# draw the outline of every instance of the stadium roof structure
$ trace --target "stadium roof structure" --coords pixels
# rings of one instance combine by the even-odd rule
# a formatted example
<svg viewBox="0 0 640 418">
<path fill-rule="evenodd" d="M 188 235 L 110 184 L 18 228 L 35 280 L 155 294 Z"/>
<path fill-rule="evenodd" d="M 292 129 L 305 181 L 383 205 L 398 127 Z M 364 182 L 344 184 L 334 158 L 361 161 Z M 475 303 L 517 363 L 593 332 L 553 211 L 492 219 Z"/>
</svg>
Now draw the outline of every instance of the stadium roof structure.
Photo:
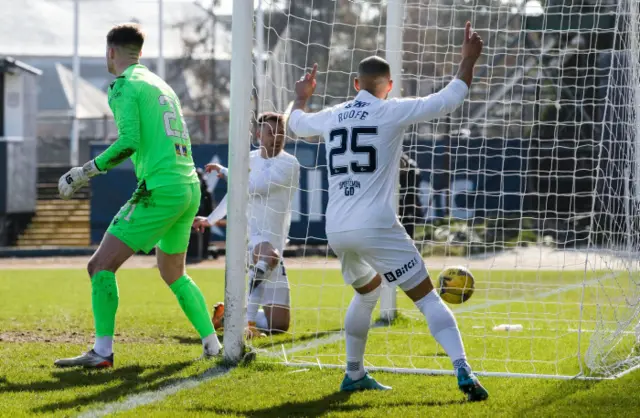
<svg viewBox="0 0 640 418">
<path fill-rule="evenodd" d="M 42 75 L 42 71 L 28 64 L 10 57 L 0 57 L 0 73 L 4 73 L 25 72 L 33 75 L 40 76 Z"/>
<path fill-rule="evenodd" d="M 46 73 L 47 79 L 47 109 L 40 109 L 39 115 L 44 117 L 59 116 L 67 116 L 71 117 L 73 114 L 73 86 L 74 76 L 72 71 L 60 63 L 55 63 L 55 73 L 49 72 Z M 93 85 L 88 81 L 80 77 L 78 80 L 78 102 L 77 115 L 79 119 L 99 119 L 112 114 L 108 104 L 107 94 Z"/>
</svg>

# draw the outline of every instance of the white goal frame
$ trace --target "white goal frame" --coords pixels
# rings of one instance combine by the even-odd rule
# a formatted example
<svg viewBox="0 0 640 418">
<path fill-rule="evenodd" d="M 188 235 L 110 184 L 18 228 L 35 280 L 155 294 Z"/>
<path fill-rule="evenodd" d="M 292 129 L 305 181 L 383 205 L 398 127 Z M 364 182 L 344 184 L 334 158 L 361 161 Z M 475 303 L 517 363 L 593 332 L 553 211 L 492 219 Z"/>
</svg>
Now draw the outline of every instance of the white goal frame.
<svg viewBox="0 0 640 418">
<path fill-rule="evenodd" d="M 252 60 L 253 38 L 253 0 L 233 0 L 232 46 L 233 52 L 231 63 L 230 96 L 230 108 L 234 110 L 230 113 L 229 130 L 229 163 L 227 223 L 225 267 L 225 314 L 224 357 L 226 361 L 234 364 L 242 360 L 244 353 L 244 332 L 246 304 L 245 299 L 246 286 L 245 282 L 246 250 L 246 234 L 248 222 L 246 211 L 248 200 L 248 180 L 249 142 L 247 137 L 250 131 L 251 96 L 253 69 Z"/>
</svg>

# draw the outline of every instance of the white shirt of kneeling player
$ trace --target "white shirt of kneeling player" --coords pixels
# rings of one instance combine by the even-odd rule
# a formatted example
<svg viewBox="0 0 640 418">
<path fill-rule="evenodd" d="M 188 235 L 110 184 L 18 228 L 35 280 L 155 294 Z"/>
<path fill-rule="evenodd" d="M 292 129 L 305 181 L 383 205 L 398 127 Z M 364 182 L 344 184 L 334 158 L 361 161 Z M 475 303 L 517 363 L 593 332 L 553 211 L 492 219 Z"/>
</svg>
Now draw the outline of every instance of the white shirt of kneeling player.
<svg viewBox="0 0 640 418">
<path fill-rule="evenodd" d="M 282 252 L 285 246 L 290 227 L 292 206 L 299 184 L 300 165 L 296 157 L 283 150 L 276 156 L 269 158 L 263 158 L 259 149 L 251 152 L 249 162 L 249 201 L 247 210 L 248 222 L 248 234 L 250 241 L 263 242 L 269 242 L 276 249 Z M 212 225 L 226 215 L 226 195 L 218 208 L 207 218 Z M 227 178 L 227 169 L 222 172 Z"/>
</svg>

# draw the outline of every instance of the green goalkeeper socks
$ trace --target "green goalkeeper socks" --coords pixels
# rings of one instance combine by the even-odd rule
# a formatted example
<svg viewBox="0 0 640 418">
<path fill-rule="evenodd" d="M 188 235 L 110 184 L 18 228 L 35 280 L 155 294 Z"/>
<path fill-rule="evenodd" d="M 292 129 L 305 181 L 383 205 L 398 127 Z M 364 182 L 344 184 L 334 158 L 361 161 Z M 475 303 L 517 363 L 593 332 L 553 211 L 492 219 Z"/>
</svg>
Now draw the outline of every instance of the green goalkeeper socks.
<svg viewBox="0 0 640 418">
<path fill-rule="evenodd" d="M 187 317 L 199 334 L 202 339 L 208 336 L 215 333 L 214 329 L 203 294 L 193 280 L 189 277 L 185 275 L 180 278 L 170 285 L 170 288 L 176 296 L 181 307 Z"/>
<path fill-rule="evenodd" d="M 92 307 L 97 337 L 114 337 L 115 317 L 119 302 L 119 294 L 115 274 L 108 271 L 100 271 L 91 278 L 92 292 Z"/>
</svg>

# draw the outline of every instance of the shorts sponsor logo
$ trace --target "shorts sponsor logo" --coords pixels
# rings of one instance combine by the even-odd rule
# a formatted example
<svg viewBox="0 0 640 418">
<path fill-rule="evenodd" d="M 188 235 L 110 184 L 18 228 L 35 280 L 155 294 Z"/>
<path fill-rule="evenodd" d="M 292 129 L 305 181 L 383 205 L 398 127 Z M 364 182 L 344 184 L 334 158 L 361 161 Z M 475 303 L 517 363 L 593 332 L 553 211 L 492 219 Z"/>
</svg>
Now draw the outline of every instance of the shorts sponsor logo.
<svg viewBox="0 0 640 418">
<path fill-rule="evenodd" d="M 385 279 L 390 283 L 396 281 L 404 275 L 408 273 L 412 270 L 419 265 L 420 258 L 415 257 L 414 258 L 400 267 L 384 274 Z"/>
<path fill-rule="evenodd" d="M 386 272 L 388 273 L 384 273 L 384 275 L 385 279 L 389 282 L 393 282 L 397 280 L 393 274 L 392 272 Z"/>
</svg>

